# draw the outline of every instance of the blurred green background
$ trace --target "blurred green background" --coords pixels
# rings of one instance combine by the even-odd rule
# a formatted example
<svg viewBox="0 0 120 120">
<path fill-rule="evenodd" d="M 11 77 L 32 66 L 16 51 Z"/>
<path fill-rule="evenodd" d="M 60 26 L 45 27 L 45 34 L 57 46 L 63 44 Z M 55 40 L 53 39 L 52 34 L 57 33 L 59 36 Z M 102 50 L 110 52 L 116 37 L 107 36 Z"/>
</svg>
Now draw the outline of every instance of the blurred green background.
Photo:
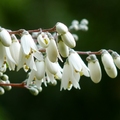
<svg viewBox="0 0 120 120">
<path fill-rule="evenodd" d="M 120 120 L 120 71 L 116 79 L 110 79 L 106 74 L 103 68 L 103 66 L 101 63 L 102 71 L 102 81 L 98 84 L 94 84 L 90 79 L 83 76 L 80 81 L 81 90 L 77 90 L 73 88 L 71 91 L 64 91 L 60 92 L 60 87 L 59 83 L 56 87 L 50 86 L 46 87 L 48 88 L 43 87 L 43 91 L 37 96 L 31 95 L 28 90 L 20 88 L 14 88 L 10 91 L 5 93 L 4 95 L 0 96 L 0 120 L 66 120 L 64 119 L 71 120 Z M 0 26 L 13 30 L 23 29 L 22 28 L 26 29 L 47 28 L 53 27 L 57 22 L 64 22 L 68 27 L 73 19 L 80 20 L 84 18 L 89 19 L 89 32 L 84 32 L 78 31 L 77 33 L 79 36 L 79 40 L 77 44 L 76 50 L 87 51 L 87 50 L 96 51 L 102 49 L 112 49 L 120 53 L 120 6 L 120 1 L 118 0 L 64 0 L 0 0 Z M 12 72 L 8 72 L 11 82 L 20 82 L 25 79 L 25 75 L 22 69 L 16 73 Z M 82 56 L 83 60 L 85 61 L 86 56 Z M 100 56 L 97 57 L 100 59 Z"/>
</svg>

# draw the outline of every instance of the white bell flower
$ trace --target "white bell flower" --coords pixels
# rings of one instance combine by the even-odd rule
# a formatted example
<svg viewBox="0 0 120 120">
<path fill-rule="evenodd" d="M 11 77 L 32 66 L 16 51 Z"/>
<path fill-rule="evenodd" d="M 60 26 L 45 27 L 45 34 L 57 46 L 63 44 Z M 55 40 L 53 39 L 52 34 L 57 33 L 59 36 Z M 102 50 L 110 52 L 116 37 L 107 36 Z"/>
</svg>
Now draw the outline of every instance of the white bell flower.
<svg viewBox="0 0 120 120">
<path fill-rule="evenodd" d="M 66 90 L 66 89 L 70 90 L 72 87 L 73 85 L 77 90 L 77 88 L 80 89 L 79 82 L 80 78 L 80 74 L 74 70 L 76 69 L 72 68 L 74 67 L 72 66 L 67 62 L 64 64 L 63 71 L 63 75 L 61 81 L 61 91 L 62 89 Z"/>
<path fill-rule="evenodd" d="M 60 22 L 57 22 L 56 26 L 56 30 L 58 33 L 58 34 L 62 35 L 60 34 L 64 34 L 69 31 L 68 30 L 68 29 L 66 25 Z"/>
<path fill-rule="evenodd" d="M 89 55 L 86 60 L 88 61 L 88 67 L 90 71 L 90 75 L 91 79 L 94 83 L 99 83 L 101 80 L 102 74 L 100 65 L 98 59 L 97 60 L 96 55 L 92 54 L 93 55 Z"/>
<path fill-rule="evenodd" d="M 56 43 L 54 39 L 50 39 L 50 41 L 49 45 L 46 49 L 46 52 L 48 57 L 51 62 L 56 62 L 58 58 L 59 55 L 58 50 Z"/>
<path fill-rule="evenodd" d="M 39 34 L 37 38 L 37 40 L 40 46 L 44 47 L 42 48 L 47 48 L 50 42 L 50 41 L 46 33 L 43 32 Z"/>
<path fill-rule="evenodd" d="M 69 53 L 69 47 L 62 41 L 61 36 L 58 36 L 58 43 L 57 44 L 59 52 L 60 53 L 62 57 L 68 57 Z"/>
<path fill-rule="evenodd" d="M 45 64 L 47 69 L 51 74 L 55 75 L 58 71 L 57 62 L 54 62 L 54 63 L 49 60 L 48 56 L 46 56 L 45 59 Z"/>
<path fill-rule="evenodd" d="M 39 80 L 43 79 L 45 75 L 45 62 L 43 60 L 41 61 L 36 60 L 35 62 L 37 70 L 36 72 L 35 70 L 35 77 Z"/>
<path fill-rule="evenodd" d="M 66 32 L 66 33 L 61 35 L 61 37 L 64 42 L 68 47 L 73 48 L 77 45 L 76 44 L 75 40 L 73 36 L 70 32 Z"/>
<path fill-rule="evenodd" d="M 21 40 L 20 38 L 22 48 L 25 55 L 28 55 L 31 51 L 31 49 L 35 51 L 38 51 L 37 47 L 32 37 L 28 32 L 24 30 L 22 34 Z"/>
<path fill-rule="evenodd" d="M 46 73 L 47 77 L 45 78 L 47 78 L 47 82 L 50 83 L 54 84 L 56 81 L 53 74 L 48 71 L 48 69 L 46 69 Z"/>
<path fill-rule="evenodd" d="M 77 72 L 78 72 L 82 75 L 86 75 L 84 76 L 90 77 L 89 69 L 88 68 L 83 61 L 76 51 L 75 51 L 71 49 L 70 51 L 70 55 L 68 57 L 69 64 L 71 64 Z"/>
<path fill-rule="evenodd" d="M 0 41 L 0 53 L 1 51 L 0 58 L 0 67 L 5 66 L 3 65 L 7 63 L 8 65 L 9 70 L 14 70 L 15 68 L 16 63 L 15 62 L 11 55 L 9 47 L 5 47 Z"/>
<path fill-rule="evenodd" d="M 17 70 L 18 70 L 23 67 L 24 67 L 24 68 L 26 72 L 29 68 L 32 69 L 37 70 L 34 60 L 34 57 L 39 60 L 43 60 L 43 56 L 41 52 L 39 52 L 35 43 L 31 36 L 27 31 L 23 31 L 21 39 L 21 45 L 19 59 L 19 66 L 18 64 Z"/>
<path fill-rule="evenodd" d="M 102 53 L 101 57 L 103 65 L 104 65 L 104 68 L 106 72 L 109 77 L 114 78 L 117 76 L 117 70 L 112 57 L 111 56 L 106 50 L 103 50 Z"/>
<path fill-rule="evenodd" d="M 4 46 L 9 47 L 10 46 L 12 41 L 11 42 L 11 38 L 10 35 L 6 29 L 0 27 L 0 41 Z"/>
<path fill-rule="evenodd" d="M 14 34 L 11 35 L 12 41 L 12 42 L 9 48 L 10 48 L 10 51 L 13 58 L 17 65 L 19 64 L 19 58 L 20 50 L 20 46 L 21 46 L 19 42 Z"/>
</svg>

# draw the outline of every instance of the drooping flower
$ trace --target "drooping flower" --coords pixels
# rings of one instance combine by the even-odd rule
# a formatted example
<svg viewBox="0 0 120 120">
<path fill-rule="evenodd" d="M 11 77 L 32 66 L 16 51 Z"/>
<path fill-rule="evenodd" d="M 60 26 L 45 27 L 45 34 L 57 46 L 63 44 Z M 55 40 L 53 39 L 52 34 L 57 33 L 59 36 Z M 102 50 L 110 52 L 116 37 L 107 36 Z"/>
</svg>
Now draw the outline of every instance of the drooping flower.
<svg viewBox="0 0 120 120">
<path fill-rule="evenodd" d="M 24 67 L 24 68 L 26 72 L 29 68 L 32 69 L 37 70 L 34 60 L 34 57 L 39 60 L 43 60 L 43 56 L 41 52 L 39 52 L 35 43 L 33 39 L 30 34 L 26 31 L 23 31 L 21 39 L 21 45 L 19 59 L 19 64 L 17 68 L 17 70 L 18 70 L 23 67 Z"/>
<path fill-rule="evenodd" d="M 102 75 L 101 68 L 98 60 L 96 56 L 97 55 L 91 54 L 93 55 L 89 55 L 86 60 L 88 61 L 88 67 L 90 71 L 90 75 L 91 79 L 94 83 L 99 83 L 101 79 Z"/>
<path fill-rule="evenodd" d="M 104 68 L 106 72 L 109 77 L 114 78 L 117 76 L 117 70 L 112 57 L 111 56 L 108 52 L 109 51 L 103 50 L 102 49 L 101 56 L 102 62 L 104 66 Z"/>
<path fill-rule="evenodd" d="M 4 65 L 5 64 L 7 63 L 8 65 L 9 70 L 14 70 L 15 68 L 16 63 L 12 57 L 10 51 L 9 47 L 5 47 L 0 41 L 0 53 L 1 51 L 0 56 L 0 67 L 1 69 Z"/>
<path fill-rule="evenodd" d="M 10 48 L 10 51 L 13 58 L 17 65 L 19 64 L 19 60 L 20 48 L 21 46 L 18 40 L 14 34 L 11 35 L 12 42 L 9 48 Z"/>
<path fill-rule="evenodd" d="M 43 32 L 38 35 L 37 40 L 40 46 L 44 48 L 47 48 L 50 42 L 50 41 L 46 33 Z"/>
<path fill-rule="evenodd" d="M 77 90 L 77 88 L 80 89 L 79 82 L 80 78 L 80 74 L 77 72 L 76 71 L 73 67 L 74 66 L 71 66 L 68 62 L 67 60 L 66 63 L 64 65 L 63 69 L 63 73 L 61 81 L 61 91 L 62 89 L 67 90 L 65 89 L 69 90 L 73 87 L 72 86 L 76 88 Z"/>
<path fill-rule="evenodd" d="M 84 76 L 90 77 L 89 69 L 88 68 L 83 61 L 76 51 L 75 51 L 71 49 L 70 51 L 70 55 L 68 57 L 69 64 L 71 64 L 77 72 L 78 72 L 82 75 L 86 75 Z"/>
</svg>

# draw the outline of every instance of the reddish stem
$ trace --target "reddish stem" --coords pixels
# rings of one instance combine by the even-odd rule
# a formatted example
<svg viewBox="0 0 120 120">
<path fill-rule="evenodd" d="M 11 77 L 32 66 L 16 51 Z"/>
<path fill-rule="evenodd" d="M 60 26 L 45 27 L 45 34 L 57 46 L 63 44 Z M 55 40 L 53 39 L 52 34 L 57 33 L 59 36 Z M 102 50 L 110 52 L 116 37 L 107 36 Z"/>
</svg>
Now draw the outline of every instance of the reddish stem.
<svg viewBox="0 0 120 120">
<path fill-rule="evenodd" d="M 26 86 L 26 84 L 24 83 L 0 83 L 0 86 L 9 86 L 16 87 L 20 87 L 25 88 Z"/>
<path fill-rule="evenodd" d="M 47 29 L 42 29 L 44 30 L 40 29 L 30 30 L 28 30 L 29 33 L 36 32 L 41 32 L 39 31 L 46 32 L 55 32 L 56 31 L 56 27 L 54 26 L 53 28 Z M 21 34 L 22 33 L 24 29 L 20 29 L 20 30 L 13 31 L 9 31 L 9 34 Z"/>
</svg>

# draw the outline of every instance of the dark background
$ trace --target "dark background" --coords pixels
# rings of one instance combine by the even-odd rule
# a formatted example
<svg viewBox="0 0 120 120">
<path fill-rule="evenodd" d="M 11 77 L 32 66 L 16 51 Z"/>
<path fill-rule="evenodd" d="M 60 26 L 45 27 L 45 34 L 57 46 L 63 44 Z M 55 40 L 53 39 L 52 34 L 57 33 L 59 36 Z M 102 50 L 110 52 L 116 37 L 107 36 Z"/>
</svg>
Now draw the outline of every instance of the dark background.
<svg viewBox="0 0 120 120">
<path fill-rule="evenodd" d="M 58 85 L 53 87 L 54 86 L 43 87 L 43 91 L 37 96 L 31 95 L 28 90 L 20 88 L 14 88 L 10 91 L 5 93 L 4 95 L 0 96 L 0 120 L 119 120 L 120 118 L 120 72 L 116 79 L 110 79 L 106 74 L 103 68 L 103 66 L 101 63 L 102 71 L 102 81 L 98 84 L 94 84 L 90 79 L 83 76 L 80 81 L 81 90 L 77 90 L 73 88 L 71 91 L 60 91 L 60 84 L 58 81 Z M 120 0 L 59 0 L 0 0 L 0 26 L 13 30 L 23 29 L 22 28 L 26 29 L 47 28 L 53 27 L 57 22 L 62 22 L 68 26 L 72 23 L 70 22 L 75 19 L 80 20 L 84 18 L 89 19 L 89 31 L 87 32 L 78 31 L 77 33 L 79 36 L 79 40 L 77 44 L 76 50 L 85 51 L 91 50 L 92 51 L 97 51 L 101 49 L 111 49 L 116 51 L 120 53 Z M 7 72 L 10 78 L 11 82 L 22 82 L 25 78 L 25 74 L 22 69 L 18 72 Z M 82 56 L 83 60 L 85 61 L 86 56 Z M 100 59 L 100 56 L 97 57 Z"/>
</svg>

